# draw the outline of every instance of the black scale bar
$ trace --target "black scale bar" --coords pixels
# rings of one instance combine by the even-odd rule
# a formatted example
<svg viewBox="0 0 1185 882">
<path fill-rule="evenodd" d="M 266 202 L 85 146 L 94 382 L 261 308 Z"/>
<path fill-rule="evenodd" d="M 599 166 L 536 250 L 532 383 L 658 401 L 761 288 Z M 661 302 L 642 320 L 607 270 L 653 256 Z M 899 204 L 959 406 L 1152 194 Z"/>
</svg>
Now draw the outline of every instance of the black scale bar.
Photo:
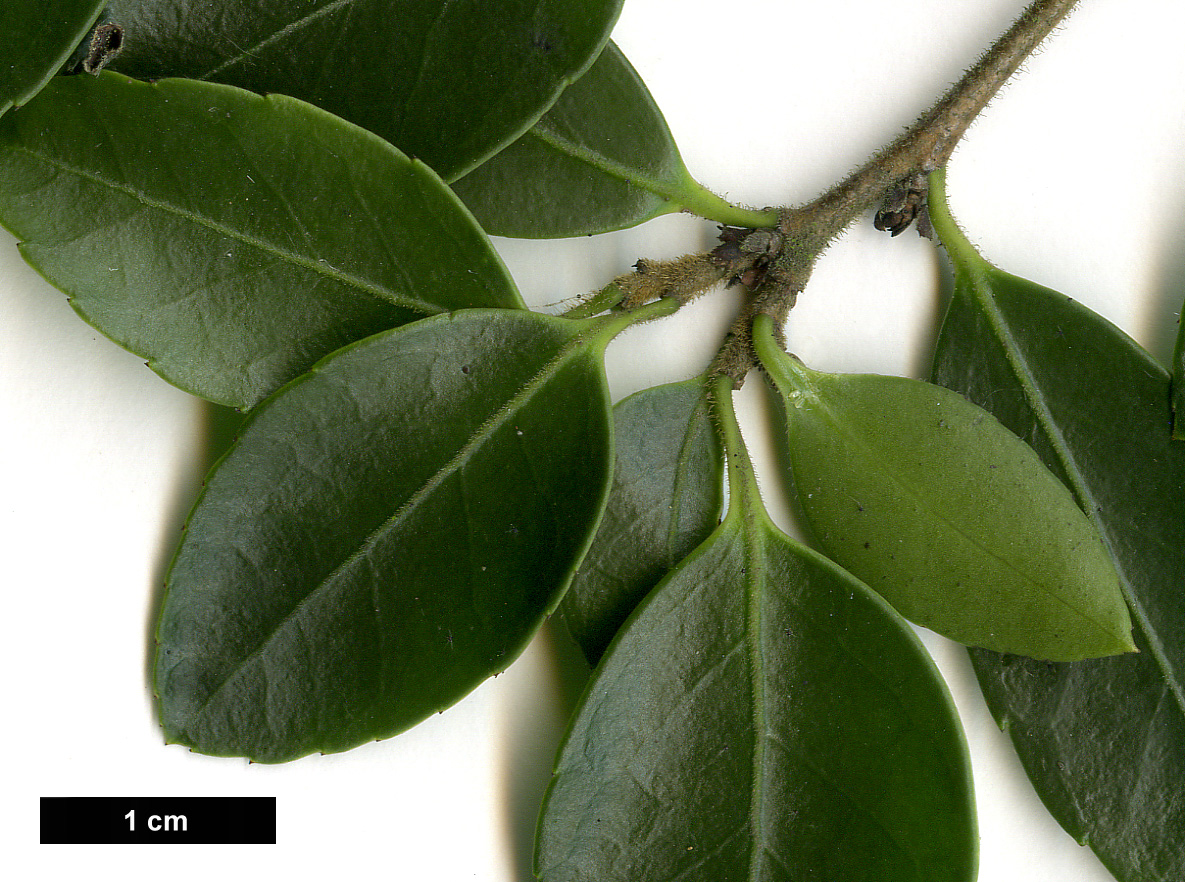
<svg viewBox="0 0 1185 882">
<path fill-rule="evenodd" d="M 40 802 L 40 840 L 42 844 L 178 843 L 197 844 L 276 844 L 276 797 L 121 798 L 117 797 L 41 797 Z"/>
</svg>

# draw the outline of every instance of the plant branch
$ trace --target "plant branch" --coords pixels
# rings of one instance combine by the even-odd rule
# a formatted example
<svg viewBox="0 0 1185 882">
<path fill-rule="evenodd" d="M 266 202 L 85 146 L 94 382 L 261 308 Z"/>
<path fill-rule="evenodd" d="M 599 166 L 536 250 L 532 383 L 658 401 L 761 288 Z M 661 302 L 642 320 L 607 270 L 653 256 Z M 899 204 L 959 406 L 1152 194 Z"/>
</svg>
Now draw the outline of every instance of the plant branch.
<svg viewBox="0 0 1185 882">
<path fill-rule="evenodd" d="M 797 297 L 805 287 L 818 257 L 859 215 L 880 204 L 876 225 L 897 236 L 924 210 L 928 173 L 944 166 L 969 126 L 1021 65 L 1077 5 L 1078 0 L 1034 0 L 1013 24 L 944 96 L 903 133 L 845 179 L 807 205 L 779 210 L 777 226 L 760 228 L 725 227 L 720 238 L 722 244 L 707 254 L 689 255 L 674 261 L 638 261 L 636 273 L 619 277 L 585 305 L 578 305 L 570 315 L 585 315 L 613 304 L 626 311 L 655 298 L 668 298 L 684 304 L 722 279 L 750 287 L 753 295 L 735 321 L 712 366 L 712 373 L 728 375 L 738 387 L 756 362 L 751 349 L 751 324 L 756 315 L 769 315 L 780 332 Z"/>
<path fill-rule="evenodd" d="M 1077 4 L 1078 0 L 1035 0 L 1012 26 L 955 85 L 950 91 L 898 138 L 881 150 L 859 169 L 810 204 L 784 213 L 779 229 L 816 255 L 857 216 L 883 201 L 892 190 L 902 182 L 944 166 L 968 127 L 1020 66 Z"/>
<path fill-rule="evenodd" d="M 897 234 L 910 224 L 924 203 L 927 174 L 945 165 L 967 128 L 1021 65 L 1077 5 L 1078 0 L 1033 0 L 1015 23 L 946 94 L 905 132 L 841 182 L 807 205 L 783 210 L 776 230 L 725 230 L 724 243 L 712 253 L 726 266 L 729 278 L 748 283 L 755 278 L 754 297 L 736 321 L 714 364 L 714 370 L 729 374 L 738 386 L 755 362 L 750 349 L 750 325 L 755 314 L 768 314 L 781 329 L 798 295 L 805 287 L 817 258 L 840 233 L 861 214 L 878 205 L 884 205 L 876 225 Z M 770 236 L 777 237 L 776 249 L 769 244 Z M 756 247 L 751 240 L 761 237 Z"/>
</svg>

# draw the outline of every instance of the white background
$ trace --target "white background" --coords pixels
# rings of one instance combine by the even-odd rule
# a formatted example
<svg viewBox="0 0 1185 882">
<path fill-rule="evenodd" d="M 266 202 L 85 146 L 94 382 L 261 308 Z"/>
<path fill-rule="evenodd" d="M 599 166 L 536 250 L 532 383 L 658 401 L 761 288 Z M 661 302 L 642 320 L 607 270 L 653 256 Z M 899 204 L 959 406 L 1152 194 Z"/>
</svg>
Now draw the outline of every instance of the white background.
<svg viewBox="0 0 1185 882">
<path fill-rule="evenodd" d="M 207 459 L 208 412 L 80 321 L 58 294 L 20 261 L 13 238 L 0 232 L 0 582 L 5 600 L 3 782 L 0 844 L 21 879 L 71 879 L 109 867 L 129 879 L 246 878 L 257 873 L 298 880 L 353 874 L 441 882 L 527 882 L 534 817 L 578 672 L 561 642 L 545 634 L 512 669 L 448 712 L 393 740 L 277 767 L 206 758 L 162 743 L 147 685 L 148 647 L 164 569 Z M 1185 55 L 1185 5 L 1176 0 L 1084 0 L 1082 7 L 975 125 L 950 166 L 949 185 L 955 213 L 987 257 L 1007 269 L 1063 291 L 1109 317 L 1166 362 L 1185 290 Z M 696 178 L 734 201 L 755 206 L 806 201 L 843 175 L 924 109 L 1019 12 L 1021 0 L 835 0 L 825 3 L 761 0 L 629 0 L 614 36 L 648 82 Z M 815 367 L 923 376 L 941 304 L 940 264 L 930 245 L 910 232 L 892 240 L 864 220 L 827 253 L 788 325 L 790 347 Z M 1077 846 L 1046 814 L 982 705 L 961 648 L 924 634 L 951 685 L 971 742 L 981 816 L 983 882 L 1100 882 L 1110 878 L 1090 852 Z M 277 846 L 38 846 L 38 796 L 278 796 Z M 624 233 L 562 242 L 498 242 L 528 301 L 541 306 L 598 287 L 642 256 L 667 257 L 710 246 L 712 224 L 673 216 Z M 663 323 L 631 330 L 610 349 L 608 367 L 615 399 L 646 385 L 693 376 L 707 363 L 738 302 L 731 291 L 706 298 Z M 757 382 L 740 396 L 759 469 L 771 463 Z"/>
</svg>

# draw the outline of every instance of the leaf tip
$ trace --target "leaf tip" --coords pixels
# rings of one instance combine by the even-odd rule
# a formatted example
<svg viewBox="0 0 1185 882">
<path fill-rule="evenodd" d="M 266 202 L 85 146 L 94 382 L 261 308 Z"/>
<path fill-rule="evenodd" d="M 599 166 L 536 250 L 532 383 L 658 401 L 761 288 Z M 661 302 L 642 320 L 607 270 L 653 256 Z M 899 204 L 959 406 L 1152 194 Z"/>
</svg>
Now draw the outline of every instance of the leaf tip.
<svg viewBox="0 0 1185 882">
<path fill-rule="evenodd" d="M 1133 630 L 1130 623 L 1127 628 L 1122 630 L 1115 638 L 1115 648 L 1114 655 L 1122 655 L 1136 653 L 1137 655 L 1140 651 L 1134 640 Z"/>
</svg>

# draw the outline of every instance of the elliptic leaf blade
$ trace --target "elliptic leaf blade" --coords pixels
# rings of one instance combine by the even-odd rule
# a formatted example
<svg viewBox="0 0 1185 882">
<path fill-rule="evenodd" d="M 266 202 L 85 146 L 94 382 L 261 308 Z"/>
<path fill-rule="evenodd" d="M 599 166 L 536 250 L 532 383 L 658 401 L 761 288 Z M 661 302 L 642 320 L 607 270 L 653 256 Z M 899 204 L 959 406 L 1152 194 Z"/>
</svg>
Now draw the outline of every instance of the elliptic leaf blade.
<svg viewBox="0 0 1185 882">
<path fill-rule="evenodd" d="M 521 299 L 495 251 L 461 203 L 426 166 L 407 158 L 373 135 L 292 98 L 258 95 L 224 86 L 175 79 L 149 85 L 106 72 L 98 77 L 62 77 L 45 89 L 37 102 L 0 119 L 0 221 L 23 241 L 22 254 L 51 282 L 68 293 L 77 312 L 122 346 L 147 357 L 155 371 L 182 388 L 219 403 L 248 408 L 333 350 L 373 333 L 428 315 L 464 307 L 520 307 Z"/>
<path fill-rule="evenodd" d="M 704 189 L 687 171 L 665 121 L 644 83 L 612 42 L 580 79 L 566 89 L 543 118 L 511 145 L 452 185 L 488 232 L 495 235 L 535 238 L 554 238 L 593 234 L 636 225 L 659 215 L 687 209 L 718 220 L 757 226 L 763 218 L 735 218 L 738 209 Z"/>
<path fill-rule="evenodd" d="M 98 18 L 105 4 L 104 0 L 5 0 L 0 9 L 0 82 L 0 116 L 14 106 L 22 105 L 38 93 L 63 66 Z"/>
<path fill-rule="evenodd" d="M 722 471 L 724 458 L 706 398 L 705 379 L 701 378 L 646 389 L 618 403 L 614 409 L 615 460 L 613 486 L 594 541 L 562 603 L 563 620 L 591 663 L 596 663 L 623 622 L 658 581 L 717 527 L 723 501 Z"/>
<path fill-rule="evenodd" d="M 327 0 L 243 4 L 242 0 L 111 0 L 109 14 L 125 28 L 127 48 L 114 67 L 136 78 L 185 77 L 229 84 L 263 93 L 281 93 L 305 100 L 373 132 L 435 169 L 445 180 L 460 176 L 511 142 L 540 118 L 563 88 L 585 70 L 602 49 L 620 10 L 621 0 Z"/>
<path fill-rule="evenodd" d="M 435 317 L 366 339 L 335 354 L 256 409 L 237 443 L 210 475 L 171 569 L 157 636 L 155 683 L 166 736 L 201 752 L 279 763 L 316 751 L 334 752 L 395 734 L 460 699 L 487 677 L 505 669 L 556 605 L 591 537 L 609 485 L 611 426 L 596 323 L 575 323 L 522 311 L 481 311 Z"/>
<path fill-rule="evenodd" d="M 801 508 L 825 552 L 887 599 L 905 617 L 965 644 L 1062 661 L 1132 651 L 1130 622 L 1114 570 L 1099 537 L 1064 486 L 1045 467 L 1030 448 L 985 411 L 948 389 L 902 377 L 827 374 L 808 370 L 777 348 L 768 319 L 754 335 L 764 367 L 785 402 L 789 460 Z"/>
<path fill-rule="evenodd" d="M 1171 439 L 1170 375 L 1116 326 L 1061 294 L 999 271 L 976 254 L 949 217 L 940 188 L 930 201 L 934 226 L 955 263 L 956 290 L 940 335 L 933 377 L 978 402 L 1029 442 L 1068 486 L 1098 528 L 1115 563 L 1132 614 L 1137 654 L 1065 664 L 1048 664 L 976 650 L 971 655 L 984 693 L 997 720 L 1006 727 L 1037 793 L 1066 831 L 1095 851 L 1106 866 L 1123 882 L 1169 882 L 1185 875 L 1185 653 L 1185 445 Z"/>
</svg>

